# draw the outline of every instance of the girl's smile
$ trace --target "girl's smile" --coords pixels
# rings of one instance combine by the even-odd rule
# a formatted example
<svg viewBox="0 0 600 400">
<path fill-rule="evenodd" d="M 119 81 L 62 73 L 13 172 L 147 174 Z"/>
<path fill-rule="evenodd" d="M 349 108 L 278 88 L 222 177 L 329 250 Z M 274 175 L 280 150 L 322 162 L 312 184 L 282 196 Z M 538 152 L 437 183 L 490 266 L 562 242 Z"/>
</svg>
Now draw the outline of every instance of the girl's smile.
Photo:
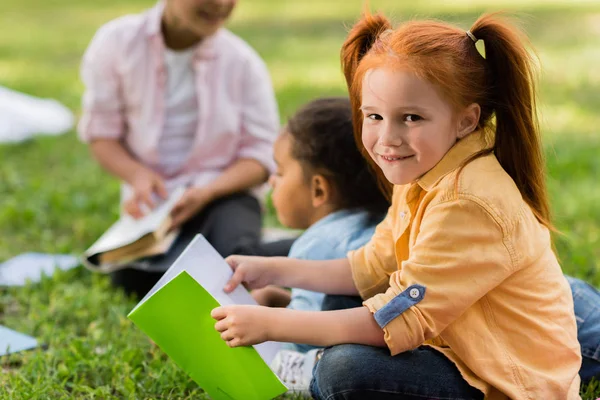
<svg viewBox="0 0 600 400">
<path fill-rule="evenodd" d="M 366 72 L 362 87 L 362 105 L 363 119 L 362 138 L 365 149 L 382 170 L 389 182 L 398 185 L 407 184 L 419 178 L 436 165 L 454 144 L 458 138 L 458 131 L 453 109 L 438 93 L 433 85 L 412 73 L 382 68 L 377 68 Z"/>
</svg>

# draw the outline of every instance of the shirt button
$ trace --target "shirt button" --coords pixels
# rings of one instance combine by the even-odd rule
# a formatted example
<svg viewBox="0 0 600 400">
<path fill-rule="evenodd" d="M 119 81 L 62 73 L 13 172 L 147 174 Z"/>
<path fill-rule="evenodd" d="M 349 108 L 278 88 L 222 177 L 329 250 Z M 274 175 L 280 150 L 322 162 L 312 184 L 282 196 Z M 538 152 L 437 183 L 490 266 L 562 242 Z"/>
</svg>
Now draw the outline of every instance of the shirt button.
<svg viewBox="0 0 600 400">
<path fill-rule="evenodd" d="M 401 211 L 399 215 L 400 217 L 401 218 L 405 218 L 406 214 L 407 213 L 403 211 L 402 212 Z"/>
<path fill-rule="evenodd" d="M 409 293 L 409 296 L 414 299 L 418 298 L 420 294 L 420 293 L 419 289 L 415 288 L 412 288 Z"/>
</svg>

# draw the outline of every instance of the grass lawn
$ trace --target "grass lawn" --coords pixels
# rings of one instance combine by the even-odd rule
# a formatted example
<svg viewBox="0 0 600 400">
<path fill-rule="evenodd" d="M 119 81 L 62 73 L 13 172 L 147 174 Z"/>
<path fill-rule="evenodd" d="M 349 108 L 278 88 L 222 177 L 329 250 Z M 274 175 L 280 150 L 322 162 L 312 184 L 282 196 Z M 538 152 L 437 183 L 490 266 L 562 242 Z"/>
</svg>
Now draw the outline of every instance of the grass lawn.
<svg viewBox="0 0 600 400">
<path fill-rule="evenodd" d="M 565 272 L 600 286 L 600 178 L 600 111 L 600 2 L 564 0 L 475 0 L 412 2 L 388 0 L 371 0 L 372 8 L 387 12 L 398 19 L 427 16 L 454 21 L 467 29 L 482 11 L 506 10 L 516 12 L 538 50 L 543 65 L 540 90 L 551 196 L 556 225 L 562 233 L 554 236 Z M 0 323 L 39 338 L 49 348 L 0 359 L 0 398 L 23 399 L 100 398 L 203 398 L 202 391 L 137 329 L 124 317 L 136 302 L 110 287 L 107 279 L 80 269 L 46 279 L 40 284 L 18 289 L 0 290 Z M 79 253 L 95 240 L 118 214 L 118 185 L 92 161 L 85 147 L 77 141 L 74 131 L 57 138 L 41 138 L 17 145 L 0 145 L 0 261 L 27 251 Z M 96 29 L 105 22 L 124 13 L 137 12 L 154 4 L 149 0 L 3 0 L 0 9 L 0 84 L 37 96 L 57 98 L 78 113 L 82 88 L 78 78 L 79 59 Z M 362 0 L 244 0 L 240 4 L 230 27 L 256 48 L 270 67 L 283 119 L 304 102 L 317 96 L 345 93 L 337 55 L 347 29 L 360 12 Z M 593 385 L 581 391 L 585 400 L 600 397 L 600 387 Z"/>
</svg>

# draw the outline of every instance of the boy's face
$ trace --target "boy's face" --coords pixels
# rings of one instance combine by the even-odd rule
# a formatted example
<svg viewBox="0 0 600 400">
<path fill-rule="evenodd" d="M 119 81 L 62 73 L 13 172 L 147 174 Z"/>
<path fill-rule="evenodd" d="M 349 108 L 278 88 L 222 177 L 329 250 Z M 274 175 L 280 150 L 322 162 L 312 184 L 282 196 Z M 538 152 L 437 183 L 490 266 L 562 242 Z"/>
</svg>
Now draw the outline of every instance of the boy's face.
<svg viewBox="0 0 600 400">
<path fill-rule="evenodd" d="M 171 9 L 179 24 L 186 29 L 201 37 L 210 36 L 223 26 L 231 14 L 238 0 L 169 0 Z"/>
<path fill-rule="evenodd" d="M 277 172 L 270 177 L 269 182 L 273 188 L 272 197 L 273 203 L 276 210 L 279 221 L 286 226 L 295 229 L 306 229 L 310 226 L 314 212 L 312 205 L 311 187 L 305 178 L 304 172 L 301 163 L 292 157 L 292 138 L 290 134 L 284 132 L 279 136 L 274 145 L 274 158 L 277 165 Z"/>
</svg>

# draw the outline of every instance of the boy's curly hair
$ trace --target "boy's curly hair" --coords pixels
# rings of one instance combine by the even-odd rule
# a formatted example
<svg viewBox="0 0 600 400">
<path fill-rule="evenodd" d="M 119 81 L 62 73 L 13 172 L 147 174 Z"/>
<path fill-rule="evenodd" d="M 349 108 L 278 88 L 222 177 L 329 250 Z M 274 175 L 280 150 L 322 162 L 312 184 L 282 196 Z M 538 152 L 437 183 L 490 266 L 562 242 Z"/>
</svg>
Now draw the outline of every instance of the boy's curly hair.
<svg viewBox="0 0 600 400">
<path fill-rule="evenodd" d="M 379 189 L 376 177 L 356 146 L 353 135 L 352 113 L 349 99 L 341 97 L 317 98 L 297 111 L 288 121 L 286 130 L 292 137 L 292 156 L 301 163 L 307 176 L 313 172 L 320 173 L 329 179 L 338 196 L 341 208 L 363 208 L 373 214 L 384 214 L 389 206 L 387 199 Z"/>
</svg>

